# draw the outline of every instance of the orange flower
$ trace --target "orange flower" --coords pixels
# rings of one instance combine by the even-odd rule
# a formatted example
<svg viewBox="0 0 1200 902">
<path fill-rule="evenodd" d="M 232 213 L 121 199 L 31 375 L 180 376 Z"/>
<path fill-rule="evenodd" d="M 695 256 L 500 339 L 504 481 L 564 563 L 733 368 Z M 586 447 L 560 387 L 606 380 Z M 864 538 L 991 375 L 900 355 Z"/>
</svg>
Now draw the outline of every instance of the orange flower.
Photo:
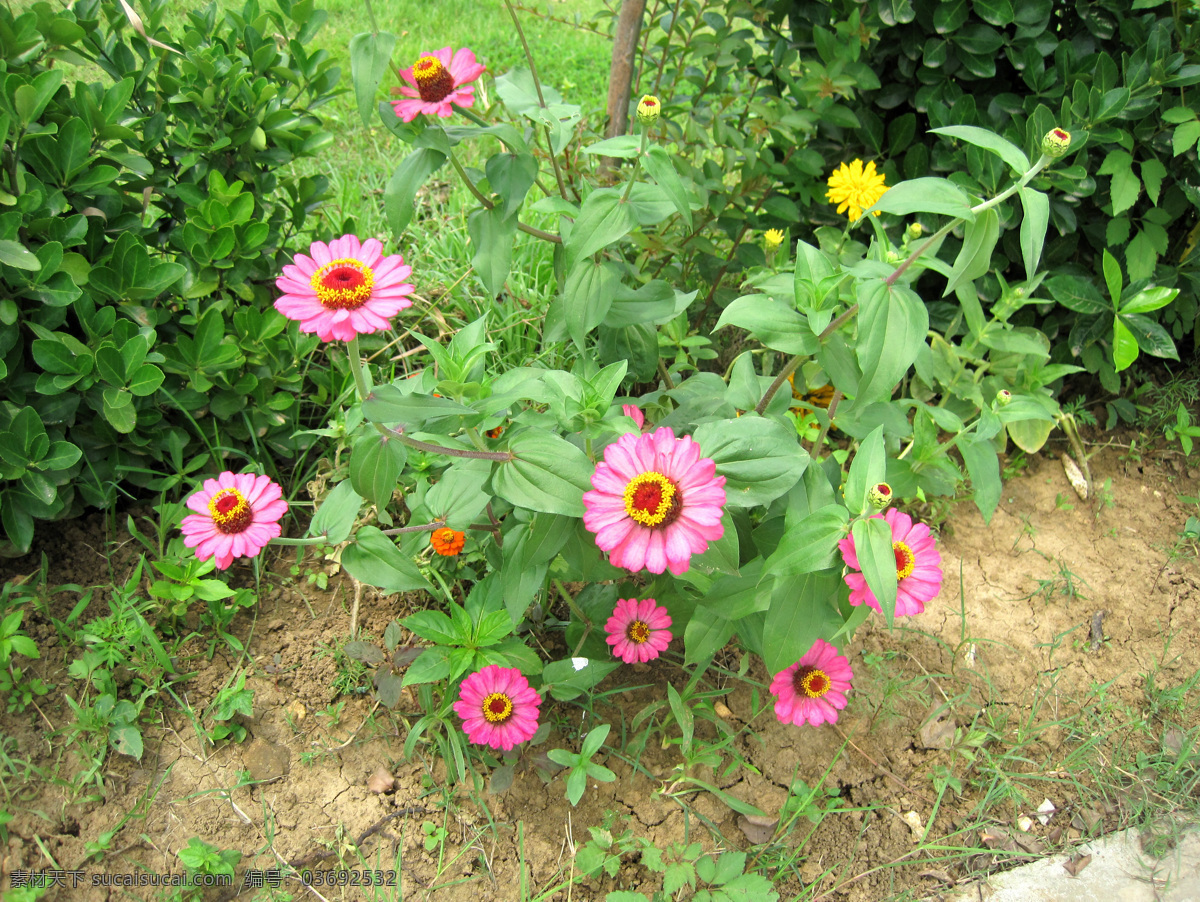
<svg viewBox="0 0 1200 902">
<path fill-rule="evenodd" d="M 430 542 L 435 552 L 444 556 L 456 556 L 463 550 L 465 543 L 465 533 L 445 527 L 441 527 L 431 533 Z"/>
<path fill-rule="evenodd" d="M 485 435 L 491 439 L 498 439 L 502 434 L 504 430 L 504 425 L 501 424 L 491 429 L 485 431 Z"/>
</svg>

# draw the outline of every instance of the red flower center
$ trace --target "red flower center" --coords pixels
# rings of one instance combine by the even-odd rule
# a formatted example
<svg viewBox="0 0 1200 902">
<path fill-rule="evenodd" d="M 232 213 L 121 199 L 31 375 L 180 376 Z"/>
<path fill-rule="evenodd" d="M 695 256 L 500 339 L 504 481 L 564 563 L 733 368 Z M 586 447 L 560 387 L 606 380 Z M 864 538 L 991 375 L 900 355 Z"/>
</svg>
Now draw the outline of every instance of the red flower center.
<svg viewBox="0 0 1200 902">
<path fill-rule="evenodd" d="M 668 526 L 677 519 L 682 509 L 682 496 L 676 484 L 661 473 L 650 471 L 638 475 L 628 483 L 624 491 L 625 508 L 628 515 L 636 522 L 648 528 L 660 528 Z"/>
<path fill-rule="evenodd" d="M 224 534 L 236 534 L 245 531 L 253 522 L 253 513 L 245 496 L 235 488 L 226 488 L 215 494 L 209 502 L 209 510 L 217 530 Z"/>
<path fill-rule="evenodd" d="M 911 575 L 915 568 L 915 555 L 911 548 L 904 542 L 901 541 L 893 543 L 893 548 L 897 572 L 897 579 L 901 580 Z"/>
<path fill-rule="evenodd" d="M 794 688 L 798 695 L 802 695 L 808 698 L 819 698 L 828 692 L 831 687 L 831 680 L 825 672 L 819 669 L 807 665 L 798 668 L 794 680 Z"/>
<path fill-rule="evenodd" d="M 513 714 L 513 702 L 505 693 L 495 692 L 485 697 L 482 704 L 482 709 L 485 719 L 490 723 L 497 724 L 505 722 Z"/>
<path fill-rule="evenodd" d="M 416 83 L 421 100 L 427 103 L 437 103 L 442 101 L 454 91 L 455 87 L 453 76 L 444 66 L 439 59 L 433 56 L 423 56 L 415 63 L 412 69 L 412 73 Z"/>
<path fill-rule="evenodd" d="M 644 621 L 638 620 L 633 620 L 627 628 L 626 634 L 627 639 L 636 644 L 644 644 L 650 637 L 650 627 Z"/>
<path fill-rule="evenodd" d="M 372 270 L 361 261 L 353 258 L 341 258 L 324 265 L 317 269 L 310 280 L 310 284 L 322 306 L 330 310 L 346 309 L 351 310 L 359 308 L 369 300 L 372 294 L 374 277 Z"/>
</svg>

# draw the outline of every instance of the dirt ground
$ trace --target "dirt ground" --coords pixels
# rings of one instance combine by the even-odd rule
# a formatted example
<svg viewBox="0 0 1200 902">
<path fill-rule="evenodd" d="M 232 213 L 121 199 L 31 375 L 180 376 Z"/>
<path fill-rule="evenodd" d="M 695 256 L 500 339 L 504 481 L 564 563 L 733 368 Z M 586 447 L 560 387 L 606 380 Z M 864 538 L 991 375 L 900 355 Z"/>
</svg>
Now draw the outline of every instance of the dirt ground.
<svg viewBox="0 0 1200 902">
<path fill-rule="evenodd" d="M 786 900 L 814 883 L 818 898 L 870 902 L 907 888 L 915 898 L 934 896 L 965 876 L 960 866 L 940 864 L 929 845 L 981 846 L 978 788 L 971 788 L 966 757 L 955 752 L 954 726 L 991 725 L 997 747 L 1034 723 L 1062 721 L 1091 706 L 1143 708 L 1148 673 L 1161 689 L 1179 685 L 1200 668 L 1200 572 L 1194 552 L 1177 546 L 1180 529 L 1197 507 L 1178 498 L 1200 494 L 1200 474 L 1168 454 L 1141 461 L 1115 445 L 1091 459 L 1100 499 L 1083 503 L 1073 494 L 1057 457 L 1043 451 L 1007 484 L 990 527 L 968 501 L 957 504 L 942 527 L 940 543 L 946 577 L 941 596 L 894 633 L 872 619 L 847 650 L 857 678 L 838 730 L 781 726 L 767 707 L 751 724 L 752 689 L 740 683 L 716 709 L 739 735 L 733 747 L 748 764 L 697 774 L 774 817 L 797 779 L 821 790 L 822 805 L 837 807 L 815 829 L 805 817 L 767 852 L 780 862 L 803 842 L 797 862 L 774 887 Z M 610 756 L 616 782 L 590 786 L 577 809 L 565 802 L 561 777 L 546 785 L 532 768 L 518 766 L 515 783 L 503 793 L 443 792 L 444 768 L 427 747 L 408 762 L 402 756 L 405 725 L 362 695 L 334 696 L 335 659 L 321 650 L 349 632 L 349 582 L 333 575 L 325 592 L 268 579 L 255 617 L 239 615 L 234 631 L 248 641 L 254 707 L 245 742 L 203 745 L 188 718 L 168 699 L 145 729 L 146 751 L 141 761 L 111 753 L 103 768 L 103 792 L 74 792 L 54 781 L 8 786 L 9 838 L 0 867 L 3 887 L 14 869 L 79 868 L 87 875 L 183 872 L 176 854 L 193 837 L 243 854 L 233 889 L 205 891 L 204 899 L 229 899 L 241 888 L 245 868 L 269 869 L 280 860 L 316 868 L 401 868 L 402 898 L 481 902 L 531 899 L 572 877 L 572 853 L 606 822 L 616 836 L 628 828 L 660 849 L 685 840 L 713 849 L 750 849 L 755 829 L 713 794 L 670 785 L 679 747 L 660 747 L 658 731 L 638 760 L 655 780 Z M 137 550 L 121 532 L 106 536 L 103 516 L 41 526 L 35 554 L 0 565 L 2 579 L 36 570 L 43 549 L 51 560 L 50 584 L 93 585 L 126 576 Z M 60 648 L 49 620 L 31 614 L 25 627 L 44 650 L 34 669 L 57 688 L 24 714 L 0 714 L 0 730 L 17 741 L 8 752 L 68 781 L 81 765 L 76 758 L 53 756 L 47 734 L 69 726 L 73 714 L 60 695 L 79 691 L 65 668 L 78 650 Z M 1024 848 L 1053 849 L 1091 829 L 1117 828 L 1122 818 L 1118 805 L 1089 810 L 1058 781 L 1045 782 L 1061 814 L 1045 826 L 1034 819 Z M 181 698 L 200 712 L 225 683 L 238 659 L 219 651 L 210 663 L 197 641 L 181 655 L 194 676 L 175 687 Z M 662 880 L 629 854 L 617 872 L 543 898 L 601 899 L 615 888 L 653 893 Z M 1022 750 L 1035 774 L 1041 762 L 1062 760 L 1077 737 L 1051 727 L 1036 732 Z M 165 897 L 161 889 L 83 887 L 46 894 L 45 899 L 91 900 Z M 363 594 L 360 626 L 377 637 L 397 614 L 397 598 Z M 938 795 L 930 774 L 947 767 L 966 784 L 962 798 L 946 792 L 924 845 L 918 845 Z M 640 684 L 687 681 L 680 667 L 660 659 L 624 677 Z M 1040 788 L 1027 805 L 1007 801 L 988 812 L 998 830 L 1009 829 L 1042 801 Z M 322 898 L 400 898 L 396 890 L 323 888 Z M 661 685 L 616 696 L 629 713 L 662 696 Z M 99 864 L 85 849 L 129 814 Z M 579 708 L 543 706 L 558 725 L 577 723 Z M 380 767 L 396 780 L 387 793 L 367 784 Z M 65 616 L 78 597 L 66 592 L 52 602 L 57 617 Z M 756 660 L 748 674 L 763 685 L 770 679 Z M 319 714 L 343 702 L 338 723 Z M 280 556 L 274 570 L 284 575 L 294 556 Z M 424 843 L 445 827 L 444 848 Z M 406 694 L 397 710 L 416 712 L 415 700 Z M 737 652 L 729 649 L 724 662 L 736 670 Z M 555 735 L 545 748 L 572 744 Z M 299 883 L 290 883 L 295 898 L 307 897 Z M 701 722 L 697 735 L 717 735 Z"/>
</svg>

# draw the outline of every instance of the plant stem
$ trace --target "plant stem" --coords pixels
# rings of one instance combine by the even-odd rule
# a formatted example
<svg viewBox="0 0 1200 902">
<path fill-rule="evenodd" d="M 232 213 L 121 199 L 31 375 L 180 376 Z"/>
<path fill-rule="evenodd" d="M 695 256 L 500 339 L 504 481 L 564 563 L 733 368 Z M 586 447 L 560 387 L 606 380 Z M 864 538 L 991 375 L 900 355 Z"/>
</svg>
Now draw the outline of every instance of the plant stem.
<svg viewBox="0 0 1200 902">
<path fill-rule="evenodd" d="M 373 34 L 378 34 L 379 30 L 376 18 L 370 0 L 363 0 L 367 11 L 368 18 L 370 22 L 371 30 Z"/>
<path fill-rule="evenodd" d="M 398 440 L 404 444 L 415 449 L 430 453 L 442 454 L 447 456 L 508 462 L 517 458 L 509 451 L 497 452 L 452 448 L 433 444 L 414 439 L 404 434 L 401 430 L 389 428 L 377 423 L 376 427 L 380 432 Z"/>
<path fill-rule="evenodd" d="M 359 345 L 358 336 L 356 333 L 347 344 L 347 352 L 358 395 L 360 401 L 365 401 L 370 394 L 369 381 L 364 370 Z"/>
<path fill-rule="evenodd" d="M 584 625 L 584 631 L 571 656 L 577 657 L 593 627 L 591 620 L 585 615 L 559 579 L 554 579 L 553 582 L 556 589 L 565 601 L 572 612 Z"/>
<path fill-rule="evenodd" d="M 322 536 L 306 538 L 272 538 L 267 544 L 285 546 L 310 546 L 324 544 L 328 544 L 328 538 L 323 534 Z"/>
<path fill-rule="evenodd" d="M 382 534 L 387 536 L 423 532 L 431 532 L 445 526 L 445 521 L 440 519 L 430 523 L 413 526 L 409 526 L 391 529 L 382 531 Z"/>
<path fill-rule="evenodd" d="M 822 446 L 831 426 L 836 409 L 843 395 L 839 390 L 835 389 L 830 401 L 829 406 L 827 410 L 828 418 L 826 423 L 822 425 L 812 447 L 810 454 L 815 460 L 818 451 Z"/>
<path fill-rule="evenodd" d="M 629 179 L 622 198 L 623 203 L 628 200 L 640 169 L 642 156 L 645 154 L 648 142 L 648 137 L 651 126 L 643 126 L 639 151 L 629 175 Z"/>
<path fill-rule="evenodd" d="M 518 18 L 510 0 L 505 0 L 505 5 L 513 21 L 528 62 L 541 109 L 548 109 L 545 101 L 533 56 Z M 554 150 L 549 125 L 545 128 L 550 156 L 561 195 L 564 200 L 568 200 L 566 185 Z"/>
<path fill-rule="evenodd" d="M 757 414 L 762 415 L 776 392 L 781 388 L 783 383 L 798 369 L 806 355 L 798 354 L 792 357 L 776 377 L 754 409 Z"/>
<path fill-rule="evenodd" d="M 460 105 L 456 103 L 452 103 L 452 108 L 457 112 L 484 128 L 490 128 L 491 124 L 489 123 L 469 108 Z"/>
<path fill-rule="evenodd" d="M 451 151 L 449 159 L 470 192 L 486 210 L 493 210 L 496 204 L 481 192 L 466 172 L 455 154 Z M 562 243 L 561 237 L 552 233 L 547 232 L 519 221 L 516 224 L 518 229 L 534 236 L 553 243 Z"/>
</svg>

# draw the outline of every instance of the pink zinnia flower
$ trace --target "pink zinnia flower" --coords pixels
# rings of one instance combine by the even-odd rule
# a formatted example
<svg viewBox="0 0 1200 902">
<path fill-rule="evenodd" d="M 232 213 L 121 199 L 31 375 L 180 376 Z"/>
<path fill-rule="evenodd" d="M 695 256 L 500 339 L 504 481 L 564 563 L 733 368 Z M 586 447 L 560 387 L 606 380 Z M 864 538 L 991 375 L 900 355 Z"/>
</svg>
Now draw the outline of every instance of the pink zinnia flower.
<svg viewBox="0 0 1200 902">
<path fill-rule="evenodd" d="M 775 675 L 769 691 L 776 696 L 775 713 L 780 722 L 802 726 L 806 723 L 817 726 L 827 722 L 834 723 L 838 718 L 837 712 L 848 704 L 845 693 L 849 690 L 853 674 L 848 660 L 837 652 L 836 648 L 819 638 L 800 661 Z"/>
<path fill-rule="evenodd" d="M 455 712 L 464 720 L 464 729 L 471 742 L 506 751 L 531 738 L 537 732 L 539 708 L 543 700 L 531 687 L 519 669 L 489 665 L 468 677 L 460 684 L 460 698 L 453 705 Z"/>
<path fill-rule="evenodd" d="M 485 71 L 485 66 L 478 63 L 472 49 L 461 48 L 452 54 L 448 46 L 435 52 L 423 54 L 410 68 L 401 71 L 400 75 L 408 84 L 392 90 L 403 95 L 406 99 L 391 102 L 396 113 L 404 122 L 411 122 L 420 113 L 450 117 L 453 103 L 463 107 L 472 107 L 474 86 L 469 84 Z"/>
<path fill-rule="evenodd" d="M 895 615 L 902 616 L 923 613 L 925 603 L 939 594 L 943 576 L 940 566 L 941 558 L 929 529 L 925 524 L 913 522 L 907 514 L 892 509 L 881 515 L 891 528 L 898 583 L 898 587 Z M 853 569 L 843 577 L 851 590 L 849 601 L 852 605 L 866 604 L 881 612 L 881 606 L 867 585 L 859 564 L 852 535 L 848 535 L 838 542 L 846 565 Z"/>
<path fill-rule="evenodd" d="M 412 271 L 399 254 L 383 256 L 381 243 L 373 238 L 361 243 L 355 235 L 348 234 L 327 244 L 318 240 L 311 245 L 310 256 L 295 254 L 294 265 L 285 265 L 276 285 L 284 294 L 275 303 L 275 308 L 286 317 L 299 321 L 301 332 L 317 333 L 322 341 L 353 339 L 357 335 L 385 330 L 390 327 L 389 318 L 412 304 L 413 285 L 406 282 Z"/>
<path fill-rule="evenodd" d="M 644 423 L 644 415 L 640 409 L 635 405 L 625 403 L 622 407 L 622 414 L 632 419 L 638 428 L 642 430 Z"/>
<path fill-rule="evenodd" d="M 663 427 L 644 435 L 626 434 L 605 449 L 603 461 L 597 467 L 592 478 L 593 490 L 583 494 L 585 527 L 596 534 L 597 546 L 610 553 L 612 564 L 635 572 L 644 568 L 656 574 L 668 569 L 675 575 L 687 572 L 691 555 L 705 552 L 708 543 L 723 536 L 722 507 L 726 500 L 723 476 L 716 476 L 714 460 L 701 457 L 699 445 L 690 437 L 677 438 L 670 428 Z"/>
<path fill-rule="evenodd" d="M 185 503 L 194 513 L 183 518 L 182 525 L 186 547 L 195 547 L 197 556 L 202 561 L 215 556 L 218 569 L 228 569 L 234 557 L 255 557 L 270 541 L 281 534 L 280 519 L 289 507 L 283 499 L 281 487 L 265 475 L 237 474 L 227 471 L 205 481 L 202 489 L 189 497 Z"/>
<path fill-rule="evenodd" d="M 611 616 L 606 623 L 607 643 L 613 646 L 613 654 L 626 663 L 646 662 L 658 657 L 668 646 L 672 638 L 669 628 L 673 622 L 665 608 L 657 604 L 655 599 L 649 598 L 639 601 L 632 599 L 619 599 Z"/>
</svg>

